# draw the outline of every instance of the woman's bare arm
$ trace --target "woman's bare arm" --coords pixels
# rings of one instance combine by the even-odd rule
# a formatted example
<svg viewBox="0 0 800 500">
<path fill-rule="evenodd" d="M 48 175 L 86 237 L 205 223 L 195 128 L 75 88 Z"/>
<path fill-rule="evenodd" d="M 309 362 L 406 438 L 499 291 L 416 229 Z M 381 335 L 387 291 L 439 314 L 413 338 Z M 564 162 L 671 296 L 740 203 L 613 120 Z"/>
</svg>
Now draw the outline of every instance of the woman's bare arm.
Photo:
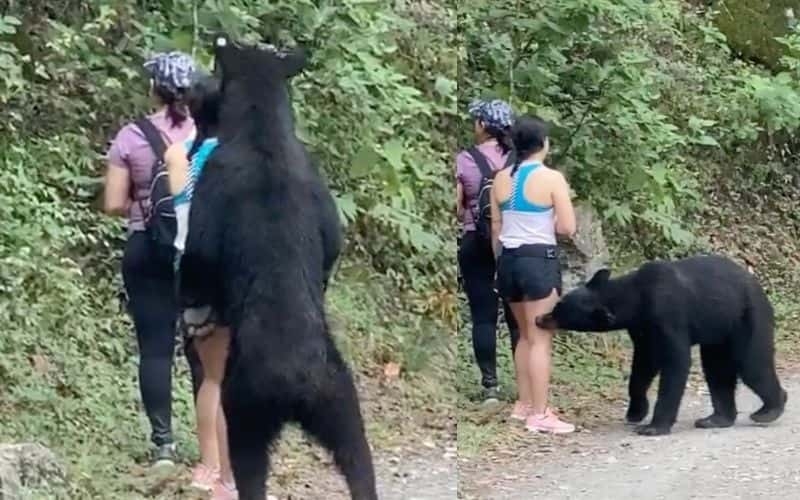
<svg viewBox="0 0 800 500">
<path fill-rule="evenodd" d="M 555 182 L 552 197 L 556 220 L 556 232 L 561 235 L 571 237 L 573 236 L 576 230 L 576 220 L 573 206 L 570 195 L 570 188 L 565 178 L 561 172 L 554 172 L 555 178 Z"/>
<path fill-rule="evenodd" d="M 462 183 L 459 181 L 457 181 L 456 200 L 457 204 L 456 211 L 457 216 L 459 219 L 462 217 L 464 209 L 464 192 Z"/>
<path fill-rule="evenodd" d="M 105 186 L 104 193 L 104 212 L 110 215 L 121 216 L 127 215 L 130 204 L 130 176 L 129 169 L 123 166 L 110 163 L 107 168 L 104 182 Z"/>
<path fill-rule="evenodd" d="M 492 246 L 495 259 L 498 259 L 501 249 L 499 240 L 502 224 L 502 216 L 496 196 L 496 191 L 492 188 L 491 195 L 491 210 L 490 208 L 491 220 Z"/>
</svg>

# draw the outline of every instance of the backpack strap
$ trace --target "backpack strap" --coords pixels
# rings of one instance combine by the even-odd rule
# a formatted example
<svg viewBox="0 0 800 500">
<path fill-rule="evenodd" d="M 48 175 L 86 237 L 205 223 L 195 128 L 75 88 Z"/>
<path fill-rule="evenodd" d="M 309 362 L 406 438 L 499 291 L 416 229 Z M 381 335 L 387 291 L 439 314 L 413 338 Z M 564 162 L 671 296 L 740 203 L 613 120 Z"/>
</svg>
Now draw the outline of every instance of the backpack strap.
<svg viewBox="0 0 800 500">
<path fill-rule="evenodd" d="M 153 165 L 153 174 L 154 176 L 159 164 L 163 160 L 166 149 L 166 144 L 161 133 L 148 118 L 142 118 L 134 122 L 143 133 L 147 141 L 156 157 L 156 160 Z"/>
<path fill-rule="evenodd" d="M 167 146 L 161 133 L 148 117 L 143 117 L 135 121 L 135 125 L 141 130 L 144 136 L 155 156 L 151 171 L 151 181 L 156 177 L 159 167 L 163 161 Z M 137 201 L 143 218 L 147 221 L 148 215 L 143 204 L 143 198 L 137 199 L 134 195 L 133 199 Z"/>
<path fill-rule="evenodd" d="M 494 172 L 492 168 L 491 168 L 485 155 L 483 155 L 477 147 L 471 147 L 466 151 L 471 155 L 475 161 L 483 177 L 491 180 L 494 176 Z"/>
</svg>

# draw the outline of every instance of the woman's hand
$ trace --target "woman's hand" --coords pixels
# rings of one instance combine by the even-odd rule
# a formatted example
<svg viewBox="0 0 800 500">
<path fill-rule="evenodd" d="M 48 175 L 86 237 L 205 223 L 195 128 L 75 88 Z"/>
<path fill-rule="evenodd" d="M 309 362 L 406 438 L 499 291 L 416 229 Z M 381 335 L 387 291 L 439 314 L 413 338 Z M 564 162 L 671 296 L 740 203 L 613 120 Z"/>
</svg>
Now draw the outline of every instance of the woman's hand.
<svg viewBox="0 0 800 500">
<path fill-rule="evenodd" d="M 216 327 L 215 316 L 213 309 L 209 306 L 201 306 L 203 307 L 188 308 L 184 310 L 180 317 L 180 329 L 185 331 L 188 337 L 192 337 L 201 338 L 206 336 L 213 332 Z"/>
</svg>

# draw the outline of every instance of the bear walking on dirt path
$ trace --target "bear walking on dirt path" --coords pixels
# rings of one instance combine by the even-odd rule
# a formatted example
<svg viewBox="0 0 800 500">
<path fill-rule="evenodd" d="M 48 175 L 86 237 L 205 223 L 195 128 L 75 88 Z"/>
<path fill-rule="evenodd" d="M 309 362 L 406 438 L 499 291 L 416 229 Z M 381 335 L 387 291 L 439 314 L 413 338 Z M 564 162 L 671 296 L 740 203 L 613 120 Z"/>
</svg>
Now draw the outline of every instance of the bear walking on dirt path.
<svg viewBox="0 0 800 500">
<path fill-rule="evenodd" d="M 650 424 L 638 426 L 637 433 L 650 436 L 668 434 L 675 422 L 690 370 L 692 345 L 700 345 L 703 372 L 711 395 L 713 414 L 694 423 L 698 428 L 716 428 L 733 426 L 737 415 L 735 389 L 739 378 L 760 397 L 764 405 L 750 416 L 753 421 L 762 424 L 773 422 L 782 415 L 788 395 L 781 387 L 776 373 L 774 355 L 774 312 L 766 294 L 754 276 L 728 258 L 708 255 L 673 261 L 653 261 L 626 275 L 611 280 L 609 270 L 600 270 L 584 285 L 566 294 L 550 313 L 539 317 L 536 321 L 541 328 L 597 332 L 627 329 L 634 347 L 629 389 L 630 402 L 626 417 L 630 423 L 639 423 L 647 416 L 649 409 L 647 391 L 656 375 L 660 374 L 657 399 Z"/>
<path fill-rule="evenodd" d="M 196 185 L 191 211 L 186 249 L 180 266 L 181 304 L 185 309 L 211 305 L 218 323 L 231 325 L 232 341 L 221 394 L 227 421 L 231 460 L 240 500 L 265 499 L 270 450 L 286 422 L 295 422 L 331 452 L 348 485 L 353 500 L 377 500 L 373 465 L 353 378 L 334 343 L 327 324 L 323 291 L 341 244 L 335 202 L 295 134 L 287 81 L 302 70 L 307 60 L 301 51 L 281 52 L 273 48 L 239 46 L 221 37 L 216 46 L 217 73 L 221 80 L 219 142 Z"/>
</svg>

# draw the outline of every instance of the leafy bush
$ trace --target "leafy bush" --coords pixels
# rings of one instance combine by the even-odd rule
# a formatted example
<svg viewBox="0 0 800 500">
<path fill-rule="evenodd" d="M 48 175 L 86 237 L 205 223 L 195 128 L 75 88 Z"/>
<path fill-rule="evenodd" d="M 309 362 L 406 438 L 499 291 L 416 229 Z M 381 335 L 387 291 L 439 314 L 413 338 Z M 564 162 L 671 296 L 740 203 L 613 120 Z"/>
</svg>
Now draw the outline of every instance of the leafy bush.
<svg viewBox="0 0 800 500">
<path fill-rule="evenodd" d="M 745 58 L 754 60 L 771 67 L 777 67 L 784 48 L 774 39 L 786 33 L 787 29 L 791 24 L 786 15 L 786 10 L 791 8 L 798 9 L 798 3 L 794 0 L 717 0 L 713 3 L 718 13 L 715 23 L 728 39 L 731 46 Z"/>
<path fill-rule="evenodd" d="M 698 183 L 704 181 L 702 160 L 712 158 L 739 161 L 735 154 L 745 149 L 762 151 L 765 134 L 774 139 L 777 133 L 790 134 L 798 129 L 798 80 L 785 73 L 774 76 L 750 64 L 732 60 L 723 35 L 707 19 L 684 9 L 685 3 L 672 0 L 648 2 L 612 2 L 601 0 L 526 2 L 515 7 L 485 0 L 472 2 L 473 8 L 460 11 L 459 27 L 464 33 L 465 53 L 459 81 L 460 95 L 464 101 L 478 94 L 492 94 L 509 99 L 520 112 L 536 113 L 554 124 L 554 164 L 565 171 L 578 194 L 599 208 L 621 240 L 635 234 L 635 242 L 648 257 L 682 251 L 698 243 L 684 217 L 700 207 Z"/>
<path fill-rule="evenodd" d="M 455 330 L 455 271 L 447 244 L 452 233 L 448 173 L 442 166 L 452 150 L 450 131 L 441 125 L 454 121 L 455 83 L 454 15 L 438 6 L 426 15 L 417 4 L 378 2 L 301 0 L 268 2 L 245 0 L 218 2 L 189 0 L 117 1 L 31 0 L 0 8 L 0 145 L 0 215 L 5 227 L 0 239 L 0 318 L 7 332 L 0 339 L 0 440 L 36 439 L 65 453 L 76 471 L 71 498 L 107 497 L 126 488 L 119 478 L 145 450 L 146 421 L 140 409 L 136 373 L 136 351 L 130 323 L 118 304 L 119 261 L 124 235 L 118 222 L 98 215 L 97 204 L 106 143 L 122 123 L 145 111 L 147 82 L 140 68 L 145 56 L 154 50 L 183 49 L 210 63 L 206 49 L 214 33 L 222 29 L 242 39 L 269 39 L 311 47 L 311 69 L 295 80 L 293 94 L 300 136 L 309 144 L 334 189 L 347 230 L 347 249 L 328 296 L 337 338 L 359 372 L 374 373 L 374 364 L 392 361 L 400 363 L 408 377 L 438 376 L 452 355 L 440 330 Z M 182 362 L 176 375 L 176 428 L 181 443 L 191 443 L 191 398 Z M 446 397 L 442 387 L 424 397 Z"/>
<path fill-rule="evenodd" d="M 459 9 L 459 108 L 463 109 L 468 100 L 480 95 L 507 98 L 519 111 L 537 114 L 553 123 L 553 165 L 565 171 L 579 198 L 590 201 L 605 217 L 604 234 L 611 241 L 613 266 L 621 272 L 650 258 L 677 256 L 697 249 L 721 251 L 751 263 L 775 304 L 780 357 L 792 359 L 798 305 L 784 299 L 796 290 L 797 263 L 793 246 L 798 236 L 796 202 L 800 176 L 800 119 L 800 31 L 778 39 L 787 49 L 777 73 L 736 58 L 713 21 L 717 12 L 696 10 L 686 1 L 540 0 L 512 3 L 472 0 L 469 9 Z M 555 340 L 551 398 L 578 419 L 591 419 L 594 402 L 617 399 L 616 390 L 624 391 L 624 374 L 629 346 L 623 336 L 558 335 Z M 501 419 L 474 412 L 481 388 L 467 333 L 459 342 L 457 386 L 459 393 L 459 450 L 478 451 L 481 457 L 492 446 L 515 449 Z M 498 368 L 502 390 L 513 399 L 513 363 L 508 354 L 506 326 L 499 323 Z M 460 328 L 469 331 L 467 308 L 463 303 Z"/>
</svg>

